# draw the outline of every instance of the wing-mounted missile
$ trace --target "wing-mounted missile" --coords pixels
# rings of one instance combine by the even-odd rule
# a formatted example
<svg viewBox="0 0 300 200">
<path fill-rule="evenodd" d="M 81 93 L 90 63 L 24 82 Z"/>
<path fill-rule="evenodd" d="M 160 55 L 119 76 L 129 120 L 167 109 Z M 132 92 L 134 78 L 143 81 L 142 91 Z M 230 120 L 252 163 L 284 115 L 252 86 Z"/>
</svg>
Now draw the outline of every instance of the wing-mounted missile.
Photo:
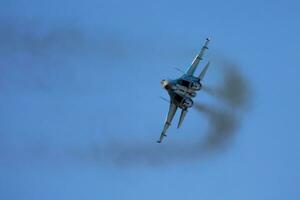
<svg viewBox="0 0 300 200">
<path fill-rule="evenodd" d="M 186 113 L 189 111 L 186 109 L 182 109 L 180 117 L 177 128 L 181 128 L 179 127 L 181 126 L 184 119 L 186 115 Z"/>
<path fill-rule="evenodd" d="M 198 77 L 200 80 L 200 81 L 203 80 L 203 79 L 210 64 L 210 62 L 208 62 L 205 66 L 201 72 Z"/>
</svg>

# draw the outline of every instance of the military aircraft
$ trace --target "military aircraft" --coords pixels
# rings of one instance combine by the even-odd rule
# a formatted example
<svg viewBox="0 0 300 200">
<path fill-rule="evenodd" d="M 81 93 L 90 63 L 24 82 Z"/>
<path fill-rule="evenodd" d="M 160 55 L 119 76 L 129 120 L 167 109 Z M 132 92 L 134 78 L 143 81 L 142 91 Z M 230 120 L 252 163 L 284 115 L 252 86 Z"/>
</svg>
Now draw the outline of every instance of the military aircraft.
<svg viewBox="0 0 300 200">
<path fill-rule="evenodd" d="M 174 80 L 162 80 L 161 83 L 162 87 L 167 90 L 170 98 L 170 104 L 169 109 L 163 129 L 160 137 L 157 142 L 160 143 L 162 142 L 163 138 L 167 136 L 166 133 L 167 130 L 171 124 L 173 118 L 178 108 L 180 108 L 181 112 L 177 129 L 181 126 L 184 119 L 188 111 L 188 108 L 191 108 L 193 106 L 193 102 L 192 98 L 196 97 L 196 92 L 201 90 L 202 86 L 201 82 L 205 75 L 210 63 L 208 62 L 204 67 L 200 74 L 197 76 L 193 75 L 199 63 L 203 58 L 204 52 L 208 49 L 208 45 L 210 41 L 210 38 L 207 38 L 204 45 L 201 50 L 194 59 L 187 71 L 179 78 Z"/>
</svg>

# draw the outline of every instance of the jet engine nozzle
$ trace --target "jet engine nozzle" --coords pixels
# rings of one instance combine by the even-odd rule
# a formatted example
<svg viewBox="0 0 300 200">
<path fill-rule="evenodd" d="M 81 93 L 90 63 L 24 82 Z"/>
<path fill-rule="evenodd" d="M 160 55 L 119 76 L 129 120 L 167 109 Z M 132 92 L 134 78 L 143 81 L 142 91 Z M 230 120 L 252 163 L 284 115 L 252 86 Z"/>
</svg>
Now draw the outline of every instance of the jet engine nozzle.
<svg viewBox="0 0 300 200">
<path fill-rule="evenodd" d="M 188 98 L 185 98 L 182 103 L 181 107 L 184 108 L 189 108 L 193 106 L 193 102 L 192 99 Z"/>
<path fill-rule="evenodd" d="M 202 88 L 202 84 L 199 82 L 192 82 L 191 87 L 193 90 L 200 90 Z"/>
</svg>

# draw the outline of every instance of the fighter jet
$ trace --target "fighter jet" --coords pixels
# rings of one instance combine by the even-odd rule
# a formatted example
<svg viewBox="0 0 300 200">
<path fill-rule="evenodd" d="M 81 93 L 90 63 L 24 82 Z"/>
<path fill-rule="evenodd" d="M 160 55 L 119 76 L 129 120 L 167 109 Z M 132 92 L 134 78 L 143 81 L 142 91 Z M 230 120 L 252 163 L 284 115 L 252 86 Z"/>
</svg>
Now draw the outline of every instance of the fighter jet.
<svg viewBox="0 0 300 200">
<path fill-rule="evenodd" d="M 156 142 L 161 143 L 163 138 L 167 136 L 166 133 L 167 130 L 171 124 L 173 118 L 178 108 L 181 109 L 181 112 L 177 128 L 181 126 L 184 119 L 188 111 L 188 108 L 191 108 L 193 105 L 193 99 L 196 95 L 197 91 L 201 90 L 202 86 L 202 81 L 210 64 L 209 62 L 206 64 L 200 74 L 197 76 L 194 75 L 196 69 L 199 63 L 203 58 L 204 52 L 208 49 L 208 45 L 210 41 L 210 38 L 207 38 L 204 45 L 201 50 L 197 55 L 187 70 L 180 78 L 173 80 L 162 80 L 161 83 L 162 87 L 168 92 L 170 98 L 169 102 L 170 102 L 169 110 L 165 122 L 164 127 L 162 131 L 159 140 Z"/>
</svg>

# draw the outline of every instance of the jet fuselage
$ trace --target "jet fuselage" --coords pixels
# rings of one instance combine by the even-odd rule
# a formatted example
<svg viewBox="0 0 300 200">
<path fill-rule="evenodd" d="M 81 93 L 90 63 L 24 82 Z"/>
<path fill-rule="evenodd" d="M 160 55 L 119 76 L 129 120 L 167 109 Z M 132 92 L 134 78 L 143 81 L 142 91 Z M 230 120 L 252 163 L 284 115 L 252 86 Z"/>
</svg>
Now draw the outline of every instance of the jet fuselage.
<svg viewBox="0 0 300 200">
<path fill-rule="evenodd" d="M 200 90 L 202 86 L 202 85 L 199 78 L 192 76 L 187 76 L 185 75 L 181 77 L 181 78 L 173 80 L 162 80 L 161 82 L 162 86 L 166 89 L 170 97 L 170 98 L 174 104 L 182 109 L 186 109 L 193 106 L 193 102 L 192 98 L 196 97 L 196 92 Z"/>
</svg>

